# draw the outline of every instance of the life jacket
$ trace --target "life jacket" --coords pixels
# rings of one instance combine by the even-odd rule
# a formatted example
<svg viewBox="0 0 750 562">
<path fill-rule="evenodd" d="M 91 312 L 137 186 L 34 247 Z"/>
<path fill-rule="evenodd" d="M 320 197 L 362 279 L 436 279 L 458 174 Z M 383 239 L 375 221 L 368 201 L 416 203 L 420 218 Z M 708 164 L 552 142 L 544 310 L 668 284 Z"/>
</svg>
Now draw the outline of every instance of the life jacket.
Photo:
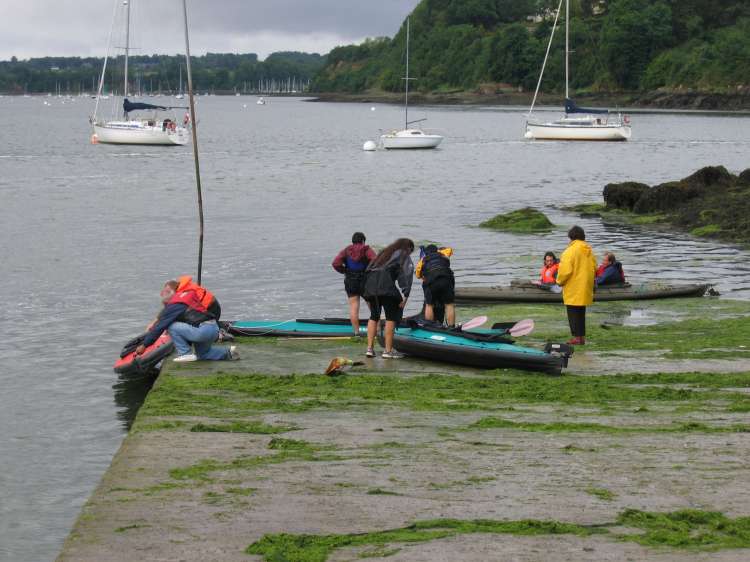
<svg viewBox="0 0 750 562">
<path fill-rule="evenodd" d="M 186 275 L 178 278 L 178 286 L 175 292 L 179 293 L 183 291 L 194 291 L 198 300 L 217 321 L 221 315 L 221 307 L 215 296 L 205 288 L 193 282 L 191 276 Z"/>
<path fill-rule="evenodd" d="M 196 291 L 192 290 L 185 290 L 175 293 L 166 305 L 183 304 L 187 307 L 183 313 L 177 318 L 177 321 L 184 322 L 191 325 L 196 326 L 204 322 L 215 318 L 201 302 Z"/>
<path fill-rule="evenodd" d="M 356 260 L 347 253 L 345 258 L 346 272 L 362 272 L 368 267 L 369 262 L 364 255 L 362 260 Z"/>
<path fill-rule="evenodd" d="M 428 285 L 442 278 L 453 279 L 453 273 L 450 267 L 450 260 L 439 252 L 434 252 L 425 254 L 421 271 L 424 283 Z"/>
<path fill-rule="evenodd" d="M 554 284 L 556 280 L 556 275 L 559 267 L 559 263 L 555 263 L 548 267 L 546 265 L 541 268 L 540 275 L 540 282 L 547 284 Z"/>
</svg>

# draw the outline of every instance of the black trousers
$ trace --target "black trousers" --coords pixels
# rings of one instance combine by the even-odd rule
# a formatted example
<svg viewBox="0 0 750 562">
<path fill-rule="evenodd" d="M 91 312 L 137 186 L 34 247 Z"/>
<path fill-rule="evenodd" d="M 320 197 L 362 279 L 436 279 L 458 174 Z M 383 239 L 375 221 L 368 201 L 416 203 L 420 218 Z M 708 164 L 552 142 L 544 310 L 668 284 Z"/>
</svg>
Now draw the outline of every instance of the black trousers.
<svg viewBox="0 0 750 562">
<path fill-rule="evenodd" d="M 585 320 L 586 306 L 574 306 L 566 305 L 567 313 L 571 334 L 575 337 L 585 337 Z"/>
</svg>

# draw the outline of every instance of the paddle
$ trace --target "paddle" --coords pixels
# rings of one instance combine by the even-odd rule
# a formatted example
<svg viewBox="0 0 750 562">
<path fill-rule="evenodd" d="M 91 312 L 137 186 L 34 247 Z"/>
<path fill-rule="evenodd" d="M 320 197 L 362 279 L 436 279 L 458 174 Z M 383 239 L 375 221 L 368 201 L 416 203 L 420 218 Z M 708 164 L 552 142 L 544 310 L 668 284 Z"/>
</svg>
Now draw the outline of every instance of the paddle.
<svg viewBox="0 0 750 562">
<path fill-rule="evenodd" d="M 486 323 L 488 319 L 487 316 L 478 316 L 467 321 L 460 325 L 460 330 L 467 330 L 479 327 Z"/>
<path fill-rule="evenodd" d="M 531 319 L 524 319 L 513 324 L 509 323 L 499 323 L 493 324 L 492 329 L 503 330 L 508 334 L 517 337 L 527 335 L 533 331 L 534 327 L 534 321 Z"/>
</svg>

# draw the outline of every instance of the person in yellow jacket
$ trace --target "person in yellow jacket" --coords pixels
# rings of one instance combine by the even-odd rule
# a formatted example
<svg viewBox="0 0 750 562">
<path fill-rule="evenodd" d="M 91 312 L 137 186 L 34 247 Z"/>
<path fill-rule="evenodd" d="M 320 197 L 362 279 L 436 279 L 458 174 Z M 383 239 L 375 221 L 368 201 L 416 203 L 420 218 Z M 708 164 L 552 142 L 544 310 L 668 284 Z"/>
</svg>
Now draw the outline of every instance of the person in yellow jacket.
<svg viewBox="0 0 750 562">
<path fill-rule="evenodd" d="M 585 321 L 586 307 L 593 303 L 594 282 L 597 263 L 590 245 L 585 242 L 585 233 L 582 227 L 576 225 L 569 230 L 568 236 L 571 241 L 561 256 L 556 282 L 563 289 L 563 301 L 566 306 L 570 329 L 573 337 L 568 343 L 574 345 L 585 345 Z"/>
</svg>

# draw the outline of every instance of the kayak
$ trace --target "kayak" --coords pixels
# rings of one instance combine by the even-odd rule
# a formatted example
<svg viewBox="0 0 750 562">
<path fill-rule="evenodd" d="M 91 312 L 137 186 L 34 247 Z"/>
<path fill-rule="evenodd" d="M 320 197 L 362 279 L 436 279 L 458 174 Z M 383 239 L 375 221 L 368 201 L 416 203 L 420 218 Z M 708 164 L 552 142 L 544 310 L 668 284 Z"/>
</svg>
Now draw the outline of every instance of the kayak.
<svg viewBox="0 0 750 562">
<path fill-rule="evenodd" d="M 568 359 L 572 353 L 572 348 L 565 344 L 546 344 L 544 351 L 517 345 L 506 335 L 504 330 L 478 330 L 464 331 L 438 326 L 432 326 L 425 322 L 412 322 L 407 326 L 396 327 L 393 345 L 396 350 L 411 356 L 451 363 L 491 369 L 510 368 L 545 372 L 550 374 L 559 375 L 564 367 L 567 367 Z M 382 346 L 382 328 L 379 336 Z"/>
<path fill-rule="evenodd" d="M 119 357 L 113 367 L 115 372 L 119 374 L 130 375 L 143 375 L 158 371 L 158 364 L 174 351 L 174 345 L 168 333 L 164 332 L 152 345 L 148 346 L 142 354 L 138 356 L 135 355 L 135 349 L 143 339 L 143 335 L 129 341 L 124 347 Z"/>
<path fill-rule="evenodd" d="M 223 325 L 230 334 L 238 336 L 292 337 L 354 337 L 352 326 L 348 319 L 328 318 L 320 319 L 301 319 L 281 321 L 242 321 L 228 322 Z M 367 336 L 367 319 L 360 320 L 359 336 Z"/>
<path fill-rule="evenodd" d="M 512 281 L 509 286 L 469 287 L 455 289 L 455 302 L 463 304 L 483 304 L 499 302 L 562 303 L 562 293 L 554 292 L 555 286 L 540 286 L 528 281 Z M 627 283 L 596 287 L 593 301 L 640 300 L 686 297 L 702 297 L 709 289 L 711 284 L 669 285 L 645 282 L 636 284 Z"/>
</svg>

